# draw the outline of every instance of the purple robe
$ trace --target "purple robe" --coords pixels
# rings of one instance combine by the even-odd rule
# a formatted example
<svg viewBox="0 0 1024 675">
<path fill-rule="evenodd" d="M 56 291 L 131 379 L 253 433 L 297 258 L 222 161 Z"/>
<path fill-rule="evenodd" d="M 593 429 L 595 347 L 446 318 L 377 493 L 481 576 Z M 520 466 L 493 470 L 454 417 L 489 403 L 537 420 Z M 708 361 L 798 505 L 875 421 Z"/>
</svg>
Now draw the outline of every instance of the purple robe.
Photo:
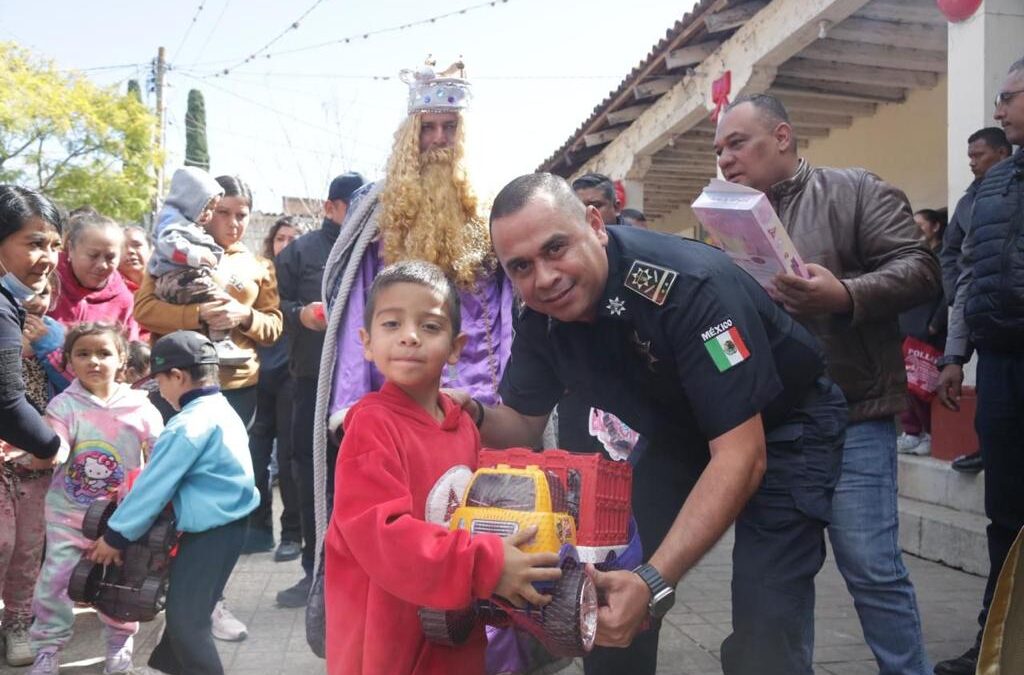
<svg viewBox="0 0 1024 675">
<path fill-rule="evenodd" d="M 474 291 L 460 290 L 462 330 L 469 338 L 457 364 L 446 368 L 442 376 L 442 387 L 465 390 L 488 406 L 500 403 L 497 387 L 509 357 L 512 339 L 513 289 L 503 272 L 499 271 L 480 281 Z M 383 377 L 373 364 L 365 359 L 358 331 L 362 327 L 366 297 L 374 279 L 384 265 L 379 255 L 379 239 L 369 245 L 362 259 L 348 299 L 342 324 L 339 328 L 337 353 L 329 414 L 332 419 L 340 412 L 350 407 L 367 393 L 379 390 L 384 383 Z M 489 321 L 496 362 L 488 358 L 487 325 Z"/>
</svg>

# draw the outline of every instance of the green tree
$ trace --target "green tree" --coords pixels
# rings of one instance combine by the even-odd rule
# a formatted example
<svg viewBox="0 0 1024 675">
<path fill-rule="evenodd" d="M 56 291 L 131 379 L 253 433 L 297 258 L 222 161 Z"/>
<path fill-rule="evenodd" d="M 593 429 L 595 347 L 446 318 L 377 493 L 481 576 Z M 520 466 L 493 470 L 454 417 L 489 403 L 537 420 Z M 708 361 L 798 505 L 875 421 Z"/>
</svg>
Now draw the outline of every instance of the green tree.
<svg viewBox="0 0 1024 675">
<path fill-rule="evenodd" d="M 135 96 L 118 94 L 113 88 L 99 88 L 79 73 L 61 73 L 49 62 L 12 43 L 0 42 L 0 182 L 13 183 L 38 189 L 69 208 L 90 204 L 102 213 L 121 220 L 137 220 L 150 210 L 154 191 L 153 168 L 162 157 L 154 143 L 156 119 Z"/>
<path fill-rule="evenodd" d="M 205 106 L 203 94 L 198 89 L 191 89 L 188 95 L 187 110 L 185 118 L 186 132 L 185 165 L 197 167 L 209 172 L 209 155 L 207 141 Z"/>
</svg>

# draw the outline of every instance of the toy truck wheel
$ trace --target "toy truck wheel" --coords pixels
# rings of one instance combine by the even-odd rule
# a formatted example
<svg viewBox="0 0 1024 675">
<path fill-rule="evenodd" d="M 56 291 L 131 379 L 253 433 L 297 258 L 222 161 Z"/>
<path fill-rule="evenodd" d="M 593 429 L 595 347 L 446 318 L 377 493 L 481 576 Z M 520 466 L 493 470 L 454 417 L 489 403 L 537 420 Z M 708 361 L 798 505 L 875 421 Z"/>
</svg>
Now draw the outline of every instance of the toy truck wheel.
<svg viewBox="0 0 1024 675">
<path fill-rule="evenodd" d="M 104 499 L 96 499 L 88 508 L 83 520 L 82 531 L 84 536 L 89 539 L 94 540 L 99 539 L 103 534 L 107 528 L 107 522 L 112 515 L 116 508 L 116 503 L 112 501 Z"/>
<path fill-rule="evenodd" d="M 174 545 L 176 538 L 176 531 L 173 523 L 168 520 L 161 518 L 151 528 L 147 536 L 147 546 L 152 553 L 157 554 L 163 554 L 169 551 Z"/>
<path fill-rule="evenodd" d="M 93 604 L 98 596 L 99 584 L 103 575 L 103 566 L 83 558 L 77 564 L 73 571 L 69 582 L 68 593 L 71 600 L 82 603 Z"/>
<path fill-rule="evenodd" d="M 167 579 L 159 576 L 150 576 L 145 578 L 134 601 L 133 614 L 141 620 L 149 620 L 156 616 L 165 606 L 167 586 Z"/>
<path fill-rule="evenodd" d="M 468 638 L 476 623 L 476 615 L 472 607 L 460 610 L 441 610 L 429 608 L 420 608 L 418 612 L 421 626 L 425 636 L 429 641 L 439 644 L 450 646 L 462 645 Z"/>
<path fill-rule="evenodd" d="M 551 603 L 544 608 L 543 625 L 546 646 L 555 656 L 582 656 L 592 649 L 596 635 L 598 606 L 596 588 L 582 566 L 576 565 L 569 565 L 563 568 L 563 574 L 554 591 Z"/>
</svg>

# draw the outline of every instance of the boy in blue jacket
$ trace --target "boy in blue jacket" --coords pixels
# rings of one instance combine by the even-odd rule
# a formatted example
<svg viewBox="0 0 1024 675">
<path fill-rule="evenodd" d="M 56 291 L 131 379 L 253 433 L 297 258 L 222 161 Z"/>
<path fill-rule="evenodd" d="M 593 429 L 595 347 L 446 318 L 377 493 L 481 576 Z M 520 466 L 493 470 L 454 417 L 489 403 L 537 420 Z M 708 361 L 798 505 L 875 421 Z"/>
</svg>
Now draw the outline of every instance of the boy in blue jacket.
<svg viewBox="0 0 1024 675">
<path fill-rule="evenodd" d="M 160 393 L 178 413 L 167 424 L 153 448 L 149 463 L 110 519 L 107 530 L 88 557 L 102 564 L 121 563 L 121 552 L 131 542 L 143 537 L 167 503 L 172 503 L 178 528 L 182 532 L 176 557 L 172 559 L 166 607 L 166 631 L 148 661 L 150 672 L 197 675 L 220 675 L 224 672 L 211 634 L 211 614 L 238 559 L 245 537 L 247 517 L 259 504 L 245 426 L 218 389 L 218 355 L 211 341 L 197 332 L 180 330 L 164 337 L 153 346 L 150 369 L 158 382 Z"/>
</svg>

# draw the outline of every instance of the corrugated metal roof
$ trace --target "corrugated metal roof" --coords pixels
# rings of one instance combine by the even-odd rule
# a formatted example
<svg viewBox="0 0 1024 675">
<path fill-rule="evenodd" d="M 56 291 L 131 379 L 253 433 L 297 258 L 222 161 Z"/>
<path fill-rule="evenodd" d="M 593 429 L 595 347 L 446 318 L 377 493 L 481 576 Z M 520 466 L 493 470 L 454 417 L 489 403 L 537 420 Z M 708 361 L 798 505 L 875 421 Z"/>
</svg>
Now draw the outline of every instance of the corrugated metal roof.
<svg viewBox="0 0 1024 675">
<path fill-rule="evenodd" d="M 729 0 L 699 0 L 691 11 L 687 13 L 668 30 L 664 38 L 654 45 L 649 53 L 594 110 L 592 114 L 569 138 L 561 147 L 539 165 L 537 170 L 550 172 L 567 177 L 586 161 L 606 146 L 576 148 L 582 141 L 585 134 L 591 133 L 607 126 L 606 114 L 627 104 L 635 104 L 628 92 L 646 78 L 666 74 L 664 59 L 669 52 L 680 47 L 699 42 L 708 35 L 701 20 L 709 11 L 727 6 Z"/>
</svg>

